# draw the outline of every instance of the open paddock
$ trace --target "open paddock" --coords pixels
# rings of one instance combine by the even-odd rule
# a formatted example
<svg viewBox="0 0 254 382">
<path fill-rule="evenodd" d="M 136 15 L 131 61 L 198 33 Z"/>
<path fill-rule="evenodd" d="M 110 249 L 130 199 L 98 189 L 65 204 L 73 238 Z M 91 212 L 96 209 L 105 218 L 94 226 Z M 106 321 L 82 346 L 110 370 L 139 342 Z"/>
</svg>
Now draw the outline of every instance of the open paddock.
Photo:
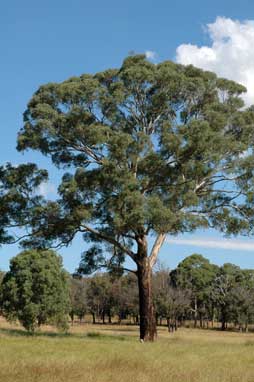
<svg viewBox="0 0 254 382">
<path fill-rule="evenodd" d="M 0 381 L 9 382 L 58 382 L 62 381 L 111 382 L 153 382 L 254 382 L 254 333 L 240 333 L 193 329 L 181 329 L 173 334 L 167 332 L 166 328 L 159 328 L 158 339 L 154 344 L 147 343 L 143 344 L 138 341 L 138 327 L 133 326 L 101 325 L 82 324 L 71 327 L 68 334 L 57 333 L 52 327 L 44 327 L 33 336 L 29 335 L 17 325 L 10 325 L 1 319 L 0 324 Z"/>
</svg>

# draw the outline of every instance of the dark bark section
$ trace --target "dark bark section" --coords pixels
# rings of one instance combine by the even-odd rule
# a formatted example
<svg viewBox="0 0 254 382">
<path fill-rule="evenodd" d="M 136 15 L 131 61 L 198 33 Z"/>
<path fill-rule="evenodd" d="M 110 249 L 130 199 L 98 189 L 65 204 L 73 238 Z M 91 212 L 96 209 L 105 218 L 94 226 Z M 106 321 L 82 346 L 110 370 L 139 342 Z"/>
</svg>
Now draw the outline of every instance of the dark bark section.
<svg viewBox="0 0 254 382">
<path fill-rule="evenodd" d="M 154 341 L 156 334 L 156 319 L 155 314 L 152 297 L 152 271 L 149 260 L 146 256 L 142 261 L 139 261 L 137 270 L 139 293 L 139 300 L 140 322 L 140 340 L 147 341 Z"/>
</svg>

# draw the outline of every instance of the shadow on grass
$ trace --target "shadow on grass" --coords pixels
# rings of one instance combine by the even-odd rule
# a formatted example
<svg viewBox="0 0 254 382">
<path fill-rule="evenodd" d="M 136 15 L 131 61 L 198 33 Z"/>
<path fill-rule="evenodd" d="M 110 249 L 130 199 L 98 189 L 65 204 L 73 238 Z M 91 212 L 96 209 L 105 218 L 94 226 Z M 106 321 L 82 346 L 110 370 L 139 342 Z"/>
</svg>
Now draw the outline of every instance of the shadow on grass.
<svg viewBox="0 0 254 382">
<path fill-rule="evenodd" d="M 122 326 L 114 327 L 108 327 L 104 326 L 100 328 L 103 331 L 118 332 L 122 332 L 133 333 L 137 332 L 139 327 L 138 326 L 131 328 L 127 327 L 129 328 L 121 327 Z"/>
<path fill-rule="evenodd" d="M 124 341 L 129 339 L 129 336 L 113 335 L 105 334 L 98 332 L 77 333 L 73 333 L 65 332 L 67 333 L 58 332 L 36 331 L 32 333 L 21 329 L 8 328 L 0 328 L 0 334 L 4 334 L 9 336 L 18 337 L 16 336 L 25 337 L 38 337 L 61 338 L 75 338 L 86 339 L 84 338 L 103 340 L 113 340 Z"/>
<path fill-rule="evenodd" d="M 5 334 L 11 336 L 33 337 L 67 337 L 74 336 L 73 334 L 66 332 L 68 333 L 56 332 L 50 332 L 40 331 L 30 332 L 20 329 L 8 328 L 0 328 L 0 333 Z"/>
<path fill-rule="evenodd" d="M 101 340 L 112 340 L 125 341 L 127 339 L 131 339 L 127 336 L 115 335 L 104 334 L 99 332 L 87 332 L 85 336 L 89 338 L 93 338 Z"/>
</svg>

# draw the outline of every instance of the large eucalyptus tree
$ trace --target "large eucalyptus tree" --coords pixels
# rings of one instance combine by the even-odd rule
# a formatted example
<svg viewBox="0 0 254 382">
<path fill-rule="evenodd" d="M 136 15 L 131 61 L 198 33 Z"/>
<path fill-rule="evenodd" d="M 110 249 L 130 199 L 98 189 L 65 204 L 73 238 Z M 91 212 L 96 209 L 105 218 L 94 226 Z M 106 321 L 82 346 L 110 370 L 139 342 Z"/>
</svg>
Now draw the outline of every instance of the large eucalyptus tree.
<svg viewBox="0 0 254 382">
<path fill-rule="evenodd" d="M 166 235 L 192 231 L 199 227 L 213 227 L 229 234 L 247 233 L 252 229 L 253 215 L 253 167 L 254 109 L 245 107 L 240 95 L 246 91 L 244 87 L 231 81 L 217 78 L 215 74 L 198 69 L 192 66 L 184 66 L 168 61 L 153 65 L 142 55 L 126 57 L 120 68 L 107 70 L 96 74 L 87 74 L 71 78 L 61 83 L 51 83 L 41 86 L 33 96 L 24 115 L 24 125 L 18 136 L 18 150 L 31 148 L 51 157 L 54 164 L 60 168 L 69 167 L 69 173 L 65 174 L 59 187 L 59 200 L 47 204 L 33 222 L 34 237 L 27 244 L 41 246 L 55 242 L 69 244 L 77 232 L 83 232 L 85 240 L 93 244 L 83 257 L 87 270 L 92 271 L 103 264 L 115 269 L 124 265 L 125 257 L 129 256 L 135 263 L 138 280 L 140 304 L 140 339 L 145 340 L 154 340 L 155 326 L 151 285 L 152 270 Z M 149 249 L 148 237 L 154 238 L 154 242 Z"/>
</svg>

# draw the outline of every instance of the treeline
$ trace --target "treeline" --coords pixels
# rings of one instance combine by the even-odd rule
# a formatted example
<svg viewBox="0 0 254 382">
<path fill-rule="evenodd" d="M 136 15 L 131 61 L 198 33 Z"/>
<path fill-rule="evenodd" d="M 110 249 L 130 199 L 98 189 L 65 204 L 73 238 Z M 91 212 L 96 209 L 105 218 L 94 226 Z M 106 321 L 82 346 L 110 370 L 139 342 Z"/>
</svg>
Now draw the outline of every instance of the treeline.
<svg viewBox="0 0 254 382">
<path fill-rule="evenodd" d="M 248 331 L 248 325 L 254 322 L 254 270 L 244 270 L 237 266 L 229 263 L 220 267 L 212 264 L 201 255 L 193 254 L 181 262 L 175 270 L 169 271 L 164 269 L 153 273 L 153 297 L 156 314 L 157 325 L 167 324 L 170 330 L 176 330 L 178 326 L 189 325 L 191 320 L 194 327 L 198 326 L 203 328 L 214 327 L 215 323 L 220 323 L 221 329 L 225 330 L 229 325 L 241 330 Z M 71 283 L 71 318 L 78 317 L 81 321 L 87 313 L 91 313 L 94 322 L 112 322 L 112 317 L 120 323 L 124 320 L 129 320 L 130 323 L 139 323 L 138 294 L 137 281 L 135 275 L 131 274 L 125 275 L 120 278 L 116 278 L 104 273 L 88 278 L 72 278 Z"/>
<path fill-rule="evenodd" d="M 65 323 L 68 315 L 73 324 L 76 320 L 83 321 L 89 314 L 93 323 L 120 323 L 139 324 L 139 303 L 137 278 L 134 273 L 125 274 L 120 277 L 114 274 L 98 273 L 91 277 L 85 277 L 78 275 L 72 276 L 63 270 L 60 258 L 51 251 L 25 251 L 11 260 L 11 267 L 7 275 L 0 271 L 0 311 L 9 320 L 18 319 L 27 330 L 32 330 L 44 323 L 52 323 L 62 327 L 66 327 Z M 220 326 L 223 331 L 232 326 L 242 331 L 248 331 L 249 324 L 254 323 L 254 270 L 244 270 L 237 266 L 229 263 L 220 267 L 211 263 L 201 255 L 193 254 L 182 261 L 175 270 L 162 269 L 153 273 L 153 296 L 157 325 L 167 325 L 170 331 L 176 330 L 180 326 L 191 326 L 204 328 Z"/>
</svg>

